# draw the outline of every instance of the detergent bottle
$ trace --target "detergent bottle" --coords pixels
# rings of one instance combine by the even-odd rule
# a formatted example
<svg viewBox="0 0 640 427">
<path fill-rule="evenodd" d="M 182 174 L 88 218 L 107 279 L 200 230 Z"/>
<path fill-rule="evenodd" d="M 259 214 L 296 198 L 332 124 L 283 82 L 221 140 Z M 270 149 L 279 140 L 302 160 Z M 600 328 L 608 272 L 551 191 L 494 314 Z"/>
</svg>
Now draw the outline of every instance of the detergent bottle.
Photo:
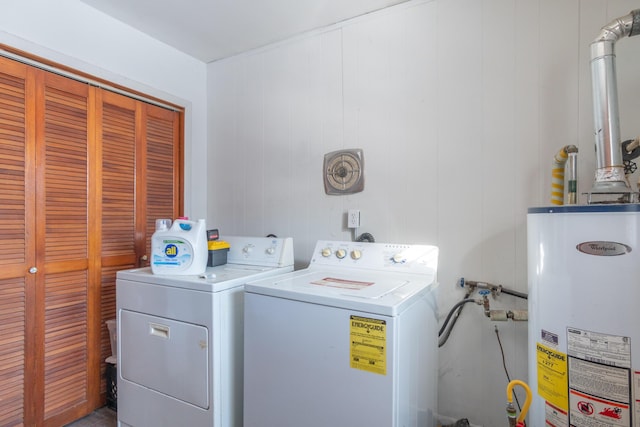
<svg viewBox="0 0 640 427">
<path fill-rule="evenodd" d="M 187 219 L 179 218 L 174 221 L 170 228 L 162 227 L 153 234 L 151 242 L 151 269 L 154 274 L 179 275 L 195 275 L 205 273 L 208 259 L 208 250 L 205 220 L 191 221 Z"/>
</svg>

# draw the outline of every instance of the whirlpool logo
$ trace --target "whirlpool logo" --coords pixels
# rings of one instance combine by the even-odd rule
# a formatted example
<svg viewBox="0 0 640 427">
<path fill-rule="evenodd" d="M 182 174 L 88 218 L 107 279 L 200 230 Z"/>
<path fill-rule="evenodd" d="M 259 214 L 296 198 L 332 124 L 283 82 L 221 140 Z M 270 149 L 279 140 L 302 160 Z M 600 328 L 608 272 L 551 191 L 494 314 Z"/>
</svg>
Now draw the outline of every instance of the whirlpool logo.
<svg viewBox="0 0 640 427">
<path fill-rule="evenodd" d="M 622 243 L 606 241 L 590 241 L 581 243 L 576 246 L 577 250 L 583 253 L 596 256 L 616 256 L 628 254 L 632 251 L 631 247 Z"/>
</svg>

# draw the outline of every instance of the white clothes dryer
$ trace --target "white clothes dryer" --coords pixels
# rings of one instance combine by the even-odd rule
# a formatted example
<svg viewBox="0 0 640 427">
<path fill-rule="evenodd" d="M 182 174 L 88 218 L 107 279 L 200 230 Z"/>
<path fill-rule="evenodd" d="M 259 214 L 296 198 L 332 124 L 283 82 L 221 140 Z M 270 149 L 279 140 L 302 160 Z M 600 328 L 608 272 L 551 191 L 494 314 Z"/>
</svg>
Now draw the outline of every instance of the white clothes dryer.
<svg viewBox="0 0 640 427">
<path fill-rule="evenodd" d="M 186 276 L 153 274 L 149 267 L 117 272 L 118 370 L 118 425 L 124 427 L 242 427 L 243 343 L 243 285 L 249 280 L 273 276 L 294 270 L 293 243 L 291 238 L 274 238 L 226 236 L 224 240 L 230 244 L 226 264 L 208 268 L 203 275 Z"/>
<path fill-rule="evenodd" d="M 349 427 L 356 426 L 379 427 L 434 427 L 437 401 L 437 286 L 436 277 L 438 250 L 436 246 L 324 241 L 318 241 L 308 268 L 275 277 L 252 281 L 245 285 L 245 374 L 244 427 Z"/>
</svg>

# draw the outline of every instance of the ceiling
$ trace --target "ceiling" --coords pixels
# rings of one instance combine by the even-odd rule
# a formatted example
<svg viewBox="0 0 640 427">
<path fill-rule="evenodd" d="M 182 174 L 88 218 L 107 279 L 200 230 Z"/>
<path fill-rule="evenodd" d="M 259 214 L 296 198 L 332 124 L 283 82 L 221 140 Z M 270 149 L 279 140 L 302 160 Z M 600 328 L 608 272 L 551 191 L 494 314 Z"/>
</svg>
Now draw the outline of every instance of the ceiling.
<svg viewBox="0 0 640 427">
<path fill-rule="evenodd" d="M 210 62 L 285 39 L 309 31 L 320 28 L 408 0 L 180 0 L 80 0 L 84 3 L 179 50 L 204 62 Z"/>
</svg>

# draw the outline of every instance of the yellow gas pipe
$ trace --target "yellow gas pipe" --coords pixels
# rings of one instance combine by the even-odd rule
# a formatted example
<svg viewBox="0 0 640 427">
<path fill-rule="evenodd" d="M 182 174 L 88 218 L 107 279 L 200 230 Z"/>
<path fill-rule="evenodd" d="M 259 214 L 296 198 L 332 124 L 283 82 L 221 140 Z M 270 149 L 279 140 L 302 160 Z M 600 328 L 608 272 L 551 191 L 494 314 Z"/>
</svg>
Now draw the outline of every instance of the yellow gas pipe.
<svg viewBox="0 0 640 427">
<path fill-rule="evenodd" d="M 532 397 L 531 391 L 528 385 L 524 382 L 520 380 L 513 380 L 508 383 L 506 390 L 507 400 L 507 412 L 510 427 L 524 427 L 524 420 L 528 411 L 529 407 L 531 403 Z M 516 419 L 516 411 L 513 405 L 512 392 L 514 386 L 519 385 L 525 389 L 526 393 L 526 400 L 520 414 Z"/>
</svg>

